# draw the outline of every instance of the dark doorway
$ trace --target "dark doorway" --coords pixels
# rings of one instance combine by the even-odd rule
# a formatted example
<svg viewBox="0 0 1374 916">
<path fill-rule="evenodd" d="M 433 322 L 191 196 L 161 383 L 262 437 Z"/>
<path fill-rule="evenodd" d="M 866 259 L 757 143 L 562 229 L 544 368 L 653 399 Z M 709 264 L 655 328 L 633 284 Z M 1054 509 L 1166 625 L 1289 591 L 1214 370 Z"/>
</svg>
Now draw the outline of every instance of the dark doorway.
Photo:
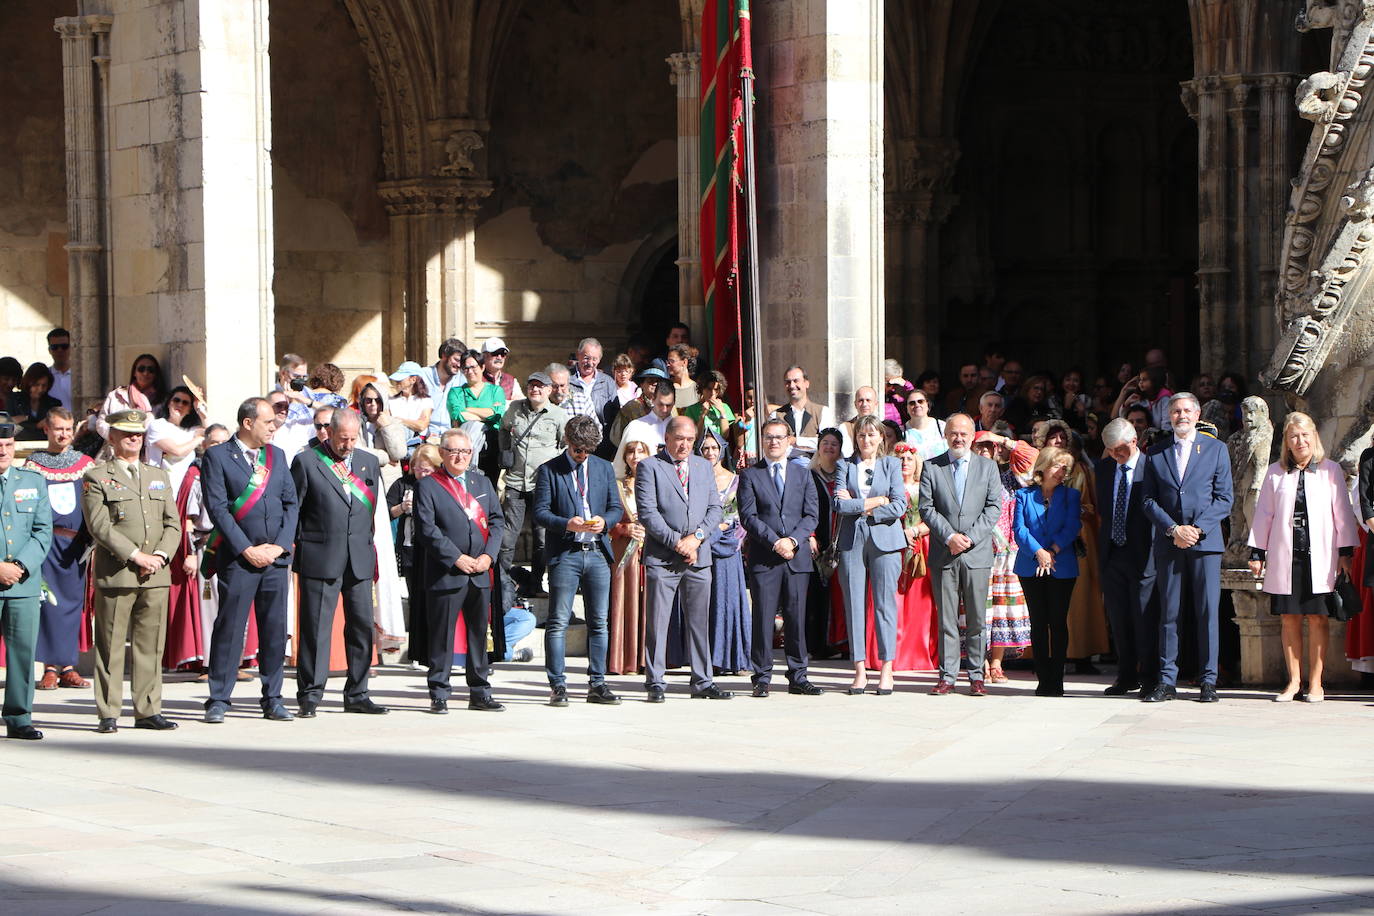
<svg viewBox="0 0 1374 916">
<path fill-rule="evenodd" d="M 649 344 L 651 351 L 656 352 L 661 348 L 671 326 L 679 321 L 679 269 L 676 263 L 678 256 L 678 244 L 675 238 L 649 259 L 648 266 L 635 292 L 631 333 L 644 338 Z M 693 328 L 693 334 L 700 334 L 701 330 Z"/>
</svg>

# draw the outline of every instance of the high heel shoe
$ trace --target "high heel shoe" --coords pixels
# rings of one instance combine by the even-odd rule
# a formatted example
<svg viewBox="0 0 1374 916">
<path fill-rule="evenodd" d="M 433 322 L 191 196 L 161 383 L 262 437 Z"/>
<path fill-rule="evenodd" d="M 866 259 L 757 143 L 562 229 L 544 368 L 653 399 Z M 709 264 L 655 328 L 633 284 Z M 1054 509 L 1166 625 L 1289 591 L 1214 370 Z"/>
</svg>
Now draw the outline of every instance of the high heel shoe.
<svg viewBox="0 0 1374 916">
<path fill-rule="evenodd" d="M 879 696 L 885 696 L 890 695 L 894 692 L 892 688 L 875 688 L 875 694 Z"/>
<path fill-rule="evenodd" d="M 852 696 L 862 695 L 866 692 L 867 686 L 866 684 L 859 687 L 852 686 L 846 689 L 846 694 Z"/>
</svg>

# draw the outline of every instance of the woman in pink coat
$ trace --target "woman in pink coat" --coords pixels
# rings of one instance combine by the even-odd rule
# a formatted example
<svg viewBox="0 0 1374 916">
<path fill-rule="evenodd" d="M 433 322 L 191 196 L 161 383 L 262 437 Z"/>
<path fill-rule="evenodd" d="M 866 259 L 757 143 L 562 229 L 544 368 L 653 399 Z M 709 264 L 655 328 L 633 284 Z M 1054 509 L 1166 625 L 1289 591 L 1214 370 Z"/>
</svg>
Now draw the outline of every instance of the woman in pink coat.
<svg viewBox="0 0 1374 916">
<path fill-rule="evenodd" d="M 1285 420 L 1279 461 L 1269 467 L 1260 492 L 1249 539 L 1252 550 L 1249 566 L 1256 578 L 1263 577 L 1263 591 L 1271 595 L 1271 613 L 1282 617 L 1282 646 L 1289 682 L 1273 700 L 1284 703 L 1299 697 L 1313 703 L 1323 700 L 1322 676 L 1328 633 L 1326 598 L 1334 591 L 1338 570 L 1349 576 L 1354 547 L 1358 544 L 1358 524 L 1352 508 L 1342 469 L 1327 458 L 1313 420 L 1305 413 L 1293 412 Z M 1306 696 L 1301 695 L 1301 656 L 1304 618 L 1309 622 L 1309 681 Z"/>
</svg>

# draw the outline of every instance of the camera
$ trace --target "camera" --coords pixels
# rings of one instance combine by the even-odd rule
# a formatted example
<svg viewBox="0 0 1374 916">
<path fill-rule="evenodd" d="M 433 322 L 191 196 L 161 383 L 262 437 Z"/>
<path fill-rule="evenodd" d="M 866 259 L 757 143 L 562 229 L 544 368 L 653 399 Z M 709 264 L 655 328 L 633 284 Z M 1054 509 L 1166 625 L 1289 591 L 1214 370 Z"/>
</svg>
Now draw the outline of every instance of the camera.
<svg viewBox="0 0 1374 916">
<path fill-rule="evenodd" d="M 306 379 L 299 377 L 292 377 L 289 381 L 289 387 L 295 391 L 302 391 L 307 387 L 307 383 Z"/>
</svg>

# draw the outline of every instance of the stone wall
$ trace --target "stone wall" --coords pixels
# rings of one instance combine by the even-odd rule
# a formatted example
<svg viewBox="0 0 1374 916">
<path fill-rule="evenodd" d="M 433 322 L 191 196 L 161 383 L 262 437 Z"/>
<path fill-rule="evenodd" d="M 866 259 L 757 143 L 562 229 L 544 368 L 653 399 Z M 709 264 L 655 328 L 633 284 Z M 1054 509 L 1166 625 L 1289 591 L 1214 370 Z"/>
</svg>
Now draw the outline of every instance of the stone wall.
<svg viewBox="0 0 1374 916">
<path fill-rule="evenodd" d="M 495 83 L 487 170 L 495 188 L 480 214 L 475 247 L 478 264 L 476 322 L 479 337 L 503 336 L 513 350 L 512 370 L 520 374 L 566 356 L 579 337 L 600 336 L 610 353 L 640 320 L 636 302 L 625 308 L 622 285 L 634 286 L 645 249 L 659 247 L 677 234 L 675 93 L 664 58 L 681 48 L 681 25 L 672 4 L 587 0 L 574 4 L 549 4 L 521 17 L 509 39 Z M 676 312 L 676 299 L 660 304 Z"/>
<path fill-rule="evenodd" d="M 66 323 L 67 257 L 63 247 L 67 239 L 63 132 L 62 47 L 52 27 L 55 16 L 74 14 L 77 3 L 48 0 L 9 0 L 0 8 L 0 134 L 0 286 L 0 355 L 13 355 L 26 366 L 33 361 L 48 361 L 45 336 L 51 327 Z"/>
<path fill-rule="evenodd" d="M 376 96 L 357 34 L 342 5 L 332 0 L 278 0 L 271 5 L 272 108 L 276 316 L 278 353 L 298 352 L 311 362 L 334 361 L 349 375 L 383 369 L 382 324 L 390 277 L 389 223 L 377 190 L 381 166 L 381 138 Z"/>
</svg>

